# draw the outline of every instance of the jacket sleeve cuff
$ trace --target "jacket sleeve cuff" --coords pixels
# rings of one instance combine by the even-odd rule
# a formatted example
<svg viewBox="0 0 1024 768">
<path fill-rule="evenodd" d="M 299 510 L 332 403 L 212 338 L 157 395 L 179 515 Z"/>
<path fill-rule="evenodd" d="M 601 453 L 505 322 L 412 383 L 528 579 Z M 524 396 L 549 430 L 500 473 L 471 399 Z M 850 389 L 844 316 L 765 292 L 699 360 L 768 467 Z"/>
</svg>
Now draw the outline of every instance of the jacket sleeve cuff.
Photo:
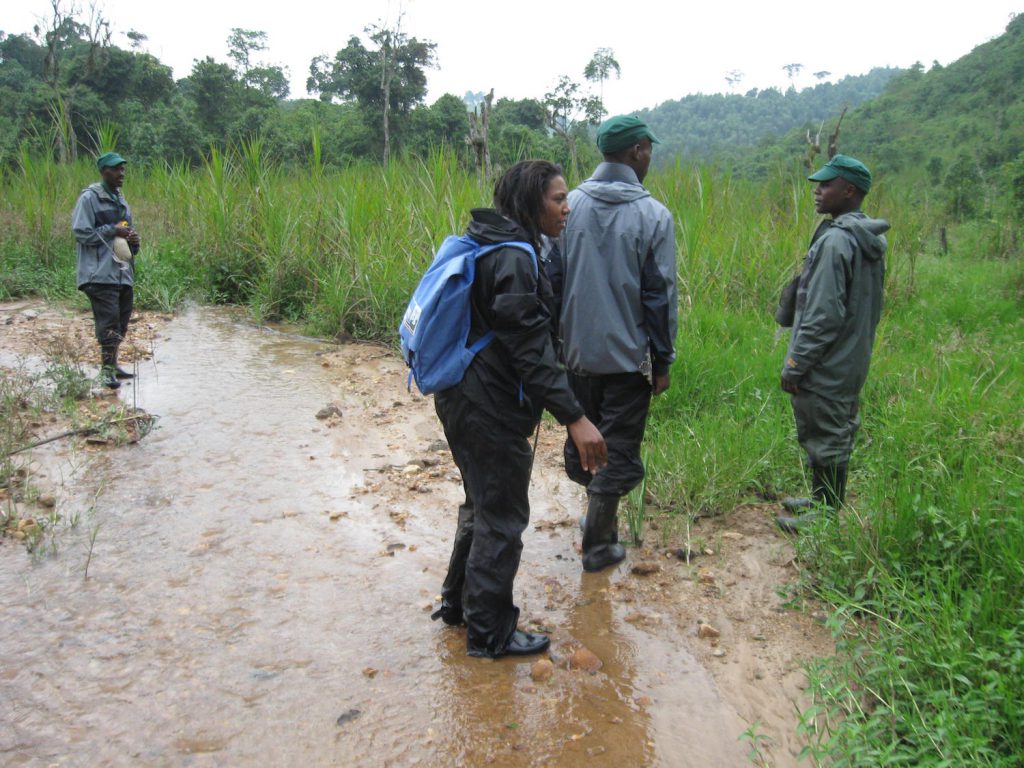
<svg viewBox="0 0 1024 768">
<path fill-rule="evenodd" d="M 581 406 L 576 403 L 573 408 L 566 410 L 559 408 L 557 412 L 549 410 L 560 425 L 567 426 L 575 422 L 586 415 Z"/>
</svg>

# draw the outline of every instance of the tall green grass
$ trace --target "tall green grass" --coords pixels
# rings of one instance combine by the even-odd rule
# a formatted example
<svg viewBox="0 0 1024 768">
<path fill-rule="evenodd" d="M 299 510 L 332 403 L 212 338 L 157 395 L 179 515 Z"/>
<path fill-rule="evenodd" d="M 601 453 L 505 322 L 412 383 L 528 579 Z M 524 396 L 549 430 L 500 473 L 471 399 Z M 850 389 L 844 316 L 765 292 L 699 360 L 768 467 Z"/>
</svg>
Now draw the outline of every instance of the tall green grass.
<svg viewBox="0 0 1024 768">
<path fill-rule="evenodd" d="M 1024 275 L 1019 222 L 1007 215 L 950 229 L 948 254 L 938 247 L 941 215 L 921 189 L 880 178 L 865 205 L 867 212 L 891 219 L 886 305 L 862 406 L 863 425 L 851 466 L 848 506 L 839 522 L 825 523 L 798 542 L 809 588 L 832 603 L 840 653 L 811 670 L 814 707 L 803 715 L 812 763 L 846 765 L 1021 765 L 1024 741 L 1020 702 L 1024 696 L 1024 423 L 1022 417 Z M 392 340 L 407 298 L 443 236 L 463 230 L 471 207 L 488 204 L 490 192 L 443 151 L 423 161 L 324 166 L 315 130 L 307 164 L 282 167 L 256 138 L 226 152 L 211 151 L 203 168 L 130 169 L 125 189 L 145 244 L 138 263 L 139 303 L 170 308 L 185 298 L 246 303 L 259 317 L 303 320 L 314 334 Z M 654 402 L 645 448 L 648 494 L 679 515 L 723 514 L 744 499 L 770 500 L 806 484 L 787 399 L 777 386 L 785 344 L 771 318 L 779 290 L 799 267 L 815 222 L 810 185 L 798 169 L 781 168 L 769 181 L 754 183 L 704 167 L 679 166 L 648 178 L 650 190 L 674 212 L 679 259 L 680 325 L 672 388 Z M 4 173 L 0 206 L 0 294 L 74 295 L 73 244 L 67 227 L 76 193 L 95 176 L 88 162 L 68 169 L 24 156 L 21 168 Z"/>
</svg>

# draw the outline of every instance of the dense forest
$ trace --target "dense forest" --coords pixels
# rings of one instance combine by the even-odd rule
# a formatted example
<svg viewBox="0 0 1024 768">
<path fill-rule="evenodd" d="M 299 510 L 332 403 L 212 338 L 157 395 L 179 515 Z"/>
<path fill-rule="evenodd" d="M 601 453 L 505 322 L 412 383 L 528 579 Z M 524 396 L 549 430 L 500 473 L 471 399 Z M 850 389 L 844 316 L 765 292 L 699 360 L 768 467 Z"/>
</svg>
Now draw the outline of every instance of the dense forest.
<svg viewBox="0 0 1024 768">
<path fill-rule="evenodd" d="M 226 41 L 227 61 L 208 56 L 196 60 L 188 76 L 174 81 L 170 68 L 143 50 L 146 38 L 141 33 L 129 32 L 130 50 L 112 44 L 110 24 L 96 14 L 85 20 L 70 16 L 56 17 L 29 33 L 0 33 L 0 161 L 10 166 L 22 152 L 51 152 L 61 161 L 94 152 L 98 144 L 115 139 L 119 149 L 141 163 L 200 164 L 213 146 L 223 148 L 259 137 L 262 148 L 282 163 L 306 159 L 314 149 L 327 165 L 400 153 L 420 157 L 445 144 L 468 166 L 477 161 L 470 142 L 470 110 L 482 111 L 484 94 L 446 95 L 426 105 L 427 71 L 434 63 L 434 44 L 387 28 L 368 27 L 364 36 L 352 35 L 335 56 L 312 59 L 306 88 L 318 98 L 291 99 L 285 71 L 261 58 L 267 48 L 266 32 L 235 28 Z M 997 65 L 974 56 L 970 65 L 904 71 L 884 67 L 829 83 L 826 72 L 813 73 L 820 82 L 803 90 L 752 89 L 743 94 L 690 95 L 640 112 L 662 140 L 654 161 L 660 166 L 709 158 L 724 159 L 746 172 L 804 152 L 805 131 L 816 132 L 845 108 L 852 109 L 843 128 L 887 168 L 908 158 L 946 170 L 959 159 L 928 150 L 910 129 L 922 117 L 948 119 L 949 111 L 977 108 L 987 92 L 997 102 L 982 125 L 972 121 L 937 132 L 944 148 L 952 137 L 991 139 L 999 132 L 1021 132 L 1019 97 L 1011 85 L 1019 80 L 1020 57 L 1005 39 L 989 55 L 1010 62 Z M 488 143 L 494 164 L 501 167 L 523 156 L 547 156 L 567 164 L 576 158 L 582 171 L 597 159 L 590 137 L 604 107 L 584 86 L 619 72 L 612 50 L 600 48 L 577 82 L 565 76 L 551 92 L 524 99 L 497 98 L 489 115 Z M 770 147 L 766 155 L 751 161 L 751 147 Z M 386 100 L 388 125 L 381 123 Z M 1005 157 L 1008 144 L 994 153 Z"/>
<path fill-rule="evenodd" d="M 894 68 L 875 68 L 865 75 L 844 77 L 836 83 L 820 82 L 813 87 L 799 90 L 792 86 L 783 93 L 778 88 L 752 89 L 743 94 L 697 94 L 666 102 L 652 109 L 644 110 L 637 114 L 650 125 L 661 140 L 658 157 L 663 166 L 678 157 L 686 160 L 711 157 L 738 157 L 748 153 L 752 147 L 767 137 L 778 137 L 796 128 L 811 127 L 817 128 L 829 117 L 838 113 L 846 106 L 853 107 L 879 96 L 893 76 L 902 71 Z"/>
<path fill-rule="evenodd" d="M 947 214 L 955 220 L 984 219 L 1001 214 L 1024 215 L 1024 68 L 1024 16 L 1018 15 L 1009 23 L 1004 34 L 975 48 L 971 53 L 945 67 L 936 63 L 927 71 L 920 64 L 893 77 L 881 95 L 852 110 L 841 119 L 839 142 L 841 150 L 868 159 L 876 173 L 897 176 L 920 195 L 943 197 Z M 817 123 L 762 142 L 758 150 L 734 161 L 734 168 L 744 176 L 764 175 L 808 152 L 807 129 L 816 134 Z M 836 128 L 841 111 L 834 110 L 822 129 L 821 145 Z"/>
</svg>

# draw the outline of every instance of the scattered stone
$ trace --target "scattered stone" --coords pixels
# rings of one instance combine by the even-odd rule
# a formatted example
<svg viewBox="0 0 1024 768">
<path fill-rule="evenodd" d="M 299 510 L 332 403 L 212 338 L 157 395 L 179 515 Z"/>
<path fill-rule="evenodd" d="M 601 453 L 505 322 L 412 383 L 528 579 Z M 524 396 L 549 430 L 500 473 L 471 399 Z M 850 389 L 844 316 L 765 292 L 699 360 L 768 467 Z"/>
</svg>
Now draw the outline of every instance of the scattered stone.
<svg viewBox="0 0 1024 768">
<path fill-rule="evenodd" d="M 428 602 L 422 605 L 422 609 L 424 612 L 428 612 L 432 611 L 434 606 L 433 603 Z"/>
<path fill-rule="evenodd" d="M 587 749 L 587 755 L 593 757 L 598 756 L 603 754 L 608 750 L 603 746 L 596 746 Z"/>
<path fill-rule="evenodd" d="M 338 726 L 342 726 L 356 719 L 361 715 L 361 710 L 352 708 L 338 717 L 336 723 Z"/>
<path fill-rule="evenodd" d="M 828 618 L 827 612 L 819 610 L 811 613 L 811 618 L 820 623 L 825 623 Z"/>
<path fill-rule="evenodd" d="M 652 702 L 652 699 L 648 696 L 642 695 L 640 696 L 634 697 L 634 701 L 638 706 L 645 707 L 649 706 Z"/>
<path fill-rule="evenodd" d="M 714 574 L 710 571 L 706 570 L 702 570 L 699 575 L 699 580 L 701 584 L 710 585 L 714 585 L 716 582 Z"/>
<path fill-rule="evenodd" d="M 48 508 L 54 508 L 56 505 L 56 499 L 54 495 L 50 494 L 44 494 L 39 497 L 38 501 L 41 506 Z"/>
<path fill-rule="evenodd" d="M 393 552 L 407 548 L 405 544 L 400 542 L 387 544 L 386 549 L 389 552 Z"/>
<path fill-rule="evenodd" d="M 337 404 L 331 403 L 319 410 L 316 414 L 316 418 L 319 420 L 325 420 L 333 416 L 340 418 L 344 415 L 343 414 L 340 408 Z"/>
<path fill-rule="evenodd" d="M 704 623 L 699 623 L 698 625 L 697 634 L 700 639 L 715 639 L 720 637 L 720 632 L 710 624 Z"/>
<path fill-rule="evenodd" d="M 449 446 L 445 440 L 435 440 L 427 447 L 427 451 L 432 452 L 445 452 L 449 450 Z"/>
<path fill-rule="evenodd" d="M 554 672 L 554 665 L 549 659 L 540 659 L 533 664 L 531 670 L 531 677 L 534 682 L 540 683 L 545 682 L 553 676 Z"/>
<path fill-rule="evenodd" d="M 539 521 L 534 524 L 534 529 L 538 531 L 552 531 L 558 528 L 565 528 L 572 527 L 574 522 L 570 517 L 565 517 L 558 520 L 543 520 Z"/>
<path fill-rule="evenodd" d="M 39 317 L 39 312 L 35 310 L 31 309 L 27 309 L 22 311 L 22 316 L 27 320 L 34 320 Z"/>
<path fill-rule="evenodd" d="M 726 531 L 721 534 L 722 538 L 736 541 L 744 539 L 744 535 L 740 533 L 733 531 Z"/>
<path fill-rule="evenodd" d="M 571 655 L 569 662 L 570 669 L 575 669 L 585 671 L 592 674 L 597 672 L 603 666 L 603 662 L 591 651 L 587 648 L 582 646 Z"/>
<path fill-rule="evenodd" d="M 402 475 L 411 475 L 416 474 L 422 471 L 422 467 L 414 463 L 410 463 L 403 467 L 401 471 Z"/>
<path fill-rule="evenodd" d="M 348 513 L 344 511 L 335 511 L 333 512 L 328 512 L 329 520 L 332 522 L 337 522 L 340 518 L 348 517 Z"/>
<path fill-rule="evenodd" d="M 712 656 L 719 658 L 726 656 L 726 651 L 722 649 L 717 649 L 712 652 Z"/>
<path fill-rule="evenodd" d="M 372 679 L 378 674 L 379 670 L 371 667 L 367 667 L 362 670 L 362 674 L 367 678 Z"/>
<path fill-rule="evenodd" d="M 684 561 L 688 561 L 702 554 L 698 551 L 686 547 L 684 548 L 677 548 L 671 552 L 677 558 Z"/>
<path fill-rule="evenodd" d="M 660 564 L 650 561 L 641 561 L 634 563 L 631 567 L 631 573 L 638 575 L 648 575 L 660 572 L 661 568 Z"/>
</svg>

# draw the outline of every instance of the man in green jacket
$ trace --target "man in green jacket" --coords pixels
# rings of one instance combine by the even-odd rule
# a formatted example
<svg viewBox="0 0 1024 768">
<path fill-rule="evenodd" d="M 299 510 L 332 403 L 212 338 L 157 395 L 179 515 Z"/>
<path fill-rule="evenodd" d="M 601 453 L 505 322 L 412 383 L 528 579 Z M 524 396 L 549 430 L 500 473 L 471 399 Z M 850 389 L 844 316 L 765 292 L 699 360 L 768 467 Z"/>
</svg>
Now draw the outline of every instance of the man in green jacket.
<svg viewBox="0 0 1024 768">
<path fill-rule="evenodd" d="M 792 332 L 781 377 L 781 388 L 791 395 L 798 438 L 812 473 L 812 499 L 783 499 L 783 506 L 796 515 L 775 518 L 780 528 L 794 533 L 817 516 L 816 508 L 838 509 L 844 501 L 849 457 L 859 425 L 859 394 L 867 375 L 882 304 L 888 222 L 869 218 L 859 209 L 872 184 L 869 168 L 856 159 L 839 153 L 808 179 L 818 183 L 814 193 L 816 211 L 832 216 L 828 228 L 815 239 L 806 256 L 799 283 Z"/>
</svg>

